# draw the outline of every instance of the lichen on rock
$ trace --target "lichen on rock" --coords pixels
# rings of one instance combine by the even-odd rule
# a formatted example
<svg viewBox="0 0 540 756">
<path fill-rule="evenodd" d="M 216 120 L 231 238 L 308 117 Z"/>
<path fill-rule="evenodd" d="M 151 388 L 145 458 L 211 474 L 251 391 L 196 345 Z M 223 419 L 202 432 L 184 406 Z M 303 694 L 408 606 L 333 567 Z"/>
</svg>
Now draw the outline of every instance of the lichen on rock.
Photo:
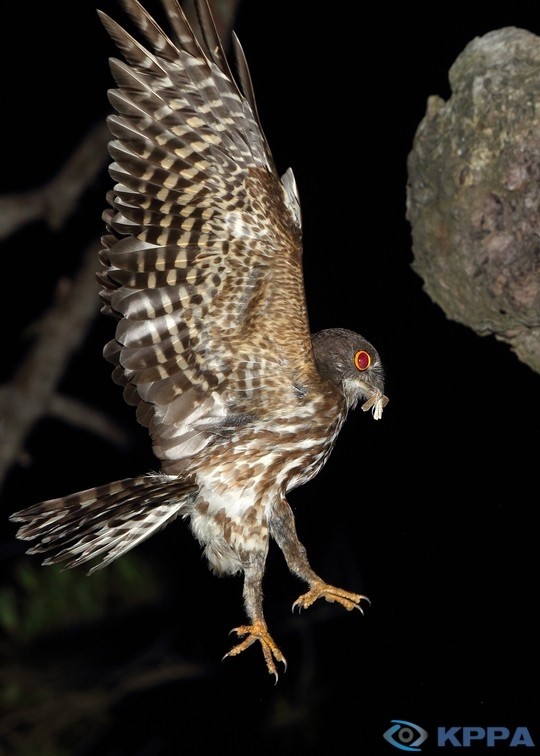
<svg viewBox="0 0 540 756">
<path fill-rule="evenodd" d="M 426 115 L 418 127 L 408 162 L 407 217 L 411 225 L 414 257 L 413 267 L 423 280 L 425 290 L 450 318 L 471 327 L 480 335 L 492 334 L 509 344 L 523 362 L 540 373 L 540 38 L 524 29 L 506 27 L 489 33 L 470 42 L 448 72 L 452 93 L 447 102 L 436 96 L 429 97 Z"/>
</svg>

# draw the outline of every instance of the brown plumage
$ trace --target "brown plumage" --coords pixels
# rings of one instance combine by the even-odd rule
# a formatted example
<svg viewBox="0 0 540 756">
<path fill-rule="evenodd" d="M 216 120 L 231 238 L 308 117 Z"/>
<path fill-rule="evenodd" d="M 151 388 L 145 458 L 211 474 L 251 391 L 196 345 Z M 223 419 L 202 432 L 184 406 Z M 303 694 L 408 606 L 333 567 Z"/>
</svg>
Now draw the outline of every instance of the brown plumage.
<svg viewBox="0 0 540 756">
<path fill-rule="evenodd" d="M 215 573 L 243 573 L 247 624 L 234 629 L 243 640 L 227 654 L 236 655 L 256 641 L 261 644 L 268 670 L 277 677 L 276 662 L 285 662 L 264 621 L 261 587 L 270 535 L 278 543 L 292 572 L 306 582 L 309 590 L 294 603 L 305 608 L 320 597 L 343 604 L 346 609 L 360 608 L 361 596 L 328 585 L 312 571 L 297 533 L 285 493 L 313 478 L 325 463 L 348 412 L 360 399 L 378 420 L 385 405 L 382 364 L 376 351 L 363 337 L 341 328 L 310 334 L 304 294 L 300 209 L 292 171 L 279 178 L 259 122 L 247 66 L 239 42 L 234 38 L 240 84 L 235 83 L 218 39 L 206 0 L 197 3 L 202 33 L 197 40 L 176 0 L 162 0 L 170 25 L 170 38 L 136 0 L 123 0 L 123 5 L 139 31 L 144 46 L 104 13 L 101 19 L 126 61 L 110 61 L 117 88 L 109 93 L 115 112 L 110 118 L 113 189 L 105 216 L 108 232 L 103 239 L 101 282 L 102 311 L 118 319 L 115 337 L 103 352 L 113 366 L 113 379 L 123 387 L 125 400 L 136 407 L 138 421 L 148 428 L 162 472 L 121 481 L 38 504 L 13 515 L 20 539 L 36 541 L 28 553 L 43 553 L 46 564 L 64 561 L 70 568 L 101 556 L 94 569 L 104 566 L 177 517 L 187 518 Z"/>
</svg>

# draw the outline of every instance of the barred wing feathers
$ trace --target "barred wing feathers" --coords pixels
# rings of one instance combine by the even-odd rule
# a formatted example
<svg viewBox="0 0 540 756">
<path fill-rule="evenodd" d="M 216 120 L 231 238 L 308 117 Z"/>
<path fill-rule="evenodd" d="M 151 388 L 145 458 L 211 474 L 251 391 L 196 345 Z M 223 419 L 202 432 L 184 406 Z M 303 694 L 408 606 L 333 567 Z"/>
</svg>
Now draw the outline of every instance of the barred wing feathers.
<svg viewBox="0 0 540 756">
<path fill-rule="evenodd" d="M 124 387 L 125 400 L 137 406 L 138 420 L 149 428 L 156 452 L 166 472 L 176 472 L 175 463 L 199 451 L 209 442 L 216 427 L 233 422 L 235 418 L 261 417 L 273 411 L 302 379 L 315 375 L 302 275 L 300 213 L 294 178 L 289 170 L 280 181 L 258 119 L 248 70 L 239 42 L 235 42 L 242 92 L 233 80 L 205 1 L 197 3 L 203 34 L 198 42 L 176 0 L 164 0 L 173 35 L 168 37 L 136 0 L 124 0 L 123 4 L 150 50 L 102 12 L 101 19 L 127 62 L 111 60 L 111 68 L 118 87 L 109 94 L 117 114 L 110 116 L 112 175 L 116 182 L 105 217 L 111 233 L 104 237 L 102 285 L 103 310 L 119 318 L 115 339 L 105 348 L 105 355 L 114 365 L 113 379 Z"/>
</svg>

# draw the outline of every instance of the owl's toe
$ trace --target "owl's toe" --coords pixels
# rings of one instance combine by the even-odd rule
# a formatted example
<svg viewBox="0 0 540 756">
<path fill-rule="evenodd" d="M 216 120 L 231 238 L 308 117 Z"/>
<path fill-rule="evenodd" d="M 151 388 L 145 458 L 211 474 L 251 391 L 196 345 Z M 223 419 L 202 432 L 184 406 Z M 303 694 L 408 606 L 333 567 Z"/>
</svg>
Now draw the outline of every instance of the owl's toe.
<svg viewBox="0 0 540 756">
<path fill-rule="evenodd" d="M 322 580 L 312 583 L 310 590 L 306 593 L 300 596 L 293 604 L 293 612 L 297 607 L 299 610 L 310 607 L 317 599 L 322 598 L 331 603 L 336 602 L 340 604 L 348 611 L 355 609 L 359 610 L 363 613 L 360 601 L 365 600 L 370 603 L 368 597 L 341 589 L 325 583 Z"/>
<path fill-rule="evenodd" d="M 236 633 L 239 637 L 246 636 L 242 642 L 232 648 L 223 658 L 240 654 L 254 643 L 258 641 L 261 645 L 267 668 L 269 673 L 275 676 L 276 683 L 278 679 L 278 674 L 275 661 L 283 664 L 286 671 L 287 664 L 286 660 L 281 651 L 269 633 L 266 624 L 262 621 L 257 621 L 252 624 L 240 626 L 232 629 L 230 633 Z"/>
</svg>

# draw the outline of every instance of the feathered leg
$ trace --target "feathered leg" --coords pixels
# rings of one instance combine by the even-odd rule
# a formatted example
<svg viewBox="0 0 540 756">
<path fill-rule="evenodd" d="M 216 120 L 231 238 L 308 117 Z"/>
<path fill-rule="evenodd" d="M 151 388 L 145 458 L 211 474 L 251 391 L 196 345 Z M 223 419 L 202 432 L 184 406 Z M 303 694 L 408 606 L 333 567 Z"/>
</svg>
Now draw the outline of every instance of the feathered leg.
<svg viewBox="0 0 540 756">
<path fill-rule="evenodd" d="M 271 535 L 282 550 L 288 566 L 291 571 L 306 582 L 310 588 L 308 592 L 300 596 L 293 604 L 293 611 L 296 607 L 300 609 L 310 607 L 318 598 L 323 598 L 330 603 L 337 602 L 349 611 L 356 608 L 362 611 L 361 604 L 362 599 L 369 601 L 366 596 L 349 592 L 326 583 L 313 571 L 308 561 L 306 549 L 299 540 L 296 531 L 293 513 L 286 499 L 282 498 L 276 507 L 271 522 Z"/>
<path fill-rule="evenodd" d="M 244 568 L 244 585 L 243 592 L 245 608 L 251 624 L 237 627 L 231 631 L 242 637 L 247 636 L 241 643 L 235 646 L 226 654 L 224 658 L 237 655 L 245 650 L 257 641 L 260 642 L 269 673 L 274 675 L 277 683 L 278 676 L 275 661 L 283 663 L 286 669 L 286 660 L 279 648 L 269 633 L 263 613 L 263 603 L 262 582 L 265 566 L 266 555 L 258 552 L 250 556 Z"/>
</svg>

